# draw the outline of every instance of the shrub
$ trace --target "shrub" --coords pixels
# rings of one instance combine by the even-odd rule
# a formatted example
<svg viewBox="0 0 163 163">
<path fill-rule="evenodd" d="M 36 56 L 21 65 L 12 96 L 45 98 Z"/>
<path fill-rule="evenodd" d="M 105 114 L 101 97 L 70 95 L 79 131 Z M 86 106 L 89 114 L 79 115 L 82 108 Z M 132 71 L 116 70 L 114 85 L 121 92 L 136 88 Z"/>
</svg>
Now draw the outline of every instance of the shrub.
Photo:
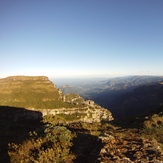
<svg viewBox="0 0 163 163">
<path fill-rule="evenodd" d="M 38 138 L 37 133 L 34 133 L 31 138 L 18 145 L 16 144 L 9 144 L 9 155 L 11 158 L 11 163 L 19 163 L 17 162 L 24 163 L 52 163 L 67 162 L 67 160 L 72 161 L 75 157 L 70 151 L 70 147 L 72 146 L 72 142 L 73 136 L 69 130 L 65 127 L 55 126 L 50 126 L 44 130 L 44 135 Z"/>
<path fill-rule="evenodd" d="M 152 115 L 149 119 L 149 120 L 144 121 L 144 126 L 145 128 L 149 128 L 153 126 L 159 126 L 163 124 L 163 116 L 159 116 L 158 114 L 156 114 Z"/>
</svg>

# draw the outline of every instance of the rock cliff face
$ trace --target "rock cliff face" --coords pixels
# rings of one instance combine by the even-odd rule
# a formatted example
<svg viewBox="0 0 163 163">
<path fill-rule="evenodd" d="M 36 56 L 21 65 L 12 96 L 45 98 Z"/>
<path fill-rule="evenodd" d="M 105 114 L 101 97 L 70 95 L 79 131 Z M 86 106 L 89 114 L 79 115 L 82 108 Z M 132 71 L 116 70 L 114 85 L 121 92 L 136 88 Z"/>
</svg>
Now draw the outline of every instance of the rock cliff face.
<svg viewBox="0 0 163 163">
<path fill-rule="evenodd" d="M 70 121 L 80 121 L 92 123 L 93 122 L 99 122 L 105 120 L 111 121 L 113 118 L 111 112 L 94 103 L 94 101 L 86 101 L 78 95 L 76 94 L 71 94 L 65 95 L 58 89 L 55 86 L 47 77 L 43 76 L 32 77 L 28 76 L 16 76 L 12 77 L 8 77 L 3 79 L 0 79 L 0 105 L 2 106 L 21 107 L 30 110 L 42 112 L 43 116 L 51 114 L 54 115 L 66 116 L 73 117 Z"/>
</svg>

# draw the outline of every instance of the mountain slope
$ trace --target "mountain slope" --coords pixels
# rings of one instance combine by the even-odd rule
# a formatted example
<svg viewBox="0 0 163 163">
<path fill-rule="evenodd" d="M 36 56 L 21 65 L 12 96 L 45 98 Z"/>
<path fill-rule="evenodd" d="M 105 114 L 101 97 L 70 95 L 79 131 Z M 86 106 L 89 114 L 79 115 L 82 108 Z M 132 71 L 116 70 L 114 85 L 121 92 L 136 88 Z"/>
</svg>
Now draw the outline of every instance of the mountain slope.
<svg viewBox="0 0 163 163">
<path fill-rule="evenodd" d="M 114 110 L 114 115 L 120 116 L 123 117 L 136 115 L 141 114 L 145 112 L 147 112 L 151 110 L 156 109 L 163 103 L 163 85 L 161 84 L 154 84 L 152 85 L 147 85 L 136 88 L 132 91 L 124 94 L 120 96 L 111 104 L 110 105 L 110 109 L 113 110 Z"/>
<path fill-rule="evenodd" d="M 103 108 L 92 101 L 84 101 L 84 99 L 79 96 L 80 95 L 72 94 L 64 95 L 61 91 L 56 88 L 55 86 L 47 77 L 43 76 L 32 77 L 26 76 L 15 76 L 13 77 L 9 77 L 2 79 L 0 79 L 0 105 L 3 106 L 20 107 L 25 108 L 31 110 L 39 110 L 44 116 L 49 114 L 58 115 L 59 115 L 66 120 L 67 120 L 68 117 L 70 121 L 85 121 L 89 122 L 105 120 L 112 120 L 113 118 L 111 114 L 108 110 Z M 68 116 L 65 115 L 70 115 Z"/>
</svg>

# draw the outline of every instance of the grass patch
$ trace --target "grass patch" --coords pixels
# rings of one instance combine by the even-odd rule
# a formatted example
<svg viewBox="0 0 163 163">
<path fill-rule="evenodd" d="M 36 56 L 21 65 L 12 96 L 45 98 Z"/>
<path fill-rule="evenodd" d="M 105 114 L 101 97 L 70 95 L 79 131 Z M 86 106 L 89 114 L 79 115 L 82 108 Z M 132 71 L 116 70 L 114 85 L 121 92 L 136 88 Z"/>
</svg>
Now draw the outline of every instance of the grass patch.
<svg viewBox="0 0 163 163">
<path fill-rule="evenodd" d="M 86 113 L 76 113 L 72 114 L 57 114 L 56 116 L 64 120 L 65 121 L 74 121 L 79 120 L 83 117 L 86 116 Z"/>
</svg>

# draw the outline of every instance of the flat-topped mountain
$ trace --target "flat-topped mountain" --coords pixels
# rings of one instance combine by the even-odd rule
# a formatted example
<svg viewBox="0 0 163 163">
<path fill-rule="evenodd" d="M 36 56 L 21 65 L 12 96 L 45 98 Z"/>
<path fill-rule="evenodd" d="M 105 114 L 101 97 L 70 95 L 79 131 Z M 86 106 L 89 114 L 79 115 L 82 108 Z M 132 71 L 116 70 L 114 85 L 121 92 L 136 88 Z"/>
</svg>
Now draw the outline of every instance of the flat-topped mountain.
<svg viewBox="0 0 163 163">
<path fill-rule="evenodd" d="M 54 115 L 58 115 L 70 120 L 71 121 L 77 121 L 92 122 L 96 121 L 98 122 L 102 120 L 113 120 L 113 118 L 109 110 L 103 108 L 92 101 L 86 101 L 78 95 L 76 94 L 72 94 L 64 95 L 60 90 L 55 87 L 54 83 L 49 80 L 48 77 L 44 76 L 38 76 L 34 77 L 30 76 L 12 76 L 14 77 L 9 77 L 2 79 L 0 79 L 0 106 L 20 107 L 31 110 L 36 110 L 42 112 L 43 116 L 51 114 Z"/>
<path fill-rule="evenodd" d="M 46 77 L 42 76 L 35 77 L 23 76 L 15 76 L 13 77 L 8 77 L 0 80 L 0 105 L 10 106 L 19 107 L 23 107 L 29 109 L 33 108 L 37 109 L 48 108 L 52 109 L 53 108 L 57 108 L 57 106 L 55 106 L 63 103 L 61 99 L 59 99 L 59 93 L 52 82 Z"/>
<path fill-rule="evenodd" d="M 4 79 L 0 79 L 2 80 L 6 80 L 4 81 L 10 80 L 8 81 L 16 80 L 25 81 L 30 80 L 30 81 L 34 80 L 32 81 L 37 80 L 44 80 L 49 81 L 48 77 L 44 76 L 11 76 Z"/>
</svg>

